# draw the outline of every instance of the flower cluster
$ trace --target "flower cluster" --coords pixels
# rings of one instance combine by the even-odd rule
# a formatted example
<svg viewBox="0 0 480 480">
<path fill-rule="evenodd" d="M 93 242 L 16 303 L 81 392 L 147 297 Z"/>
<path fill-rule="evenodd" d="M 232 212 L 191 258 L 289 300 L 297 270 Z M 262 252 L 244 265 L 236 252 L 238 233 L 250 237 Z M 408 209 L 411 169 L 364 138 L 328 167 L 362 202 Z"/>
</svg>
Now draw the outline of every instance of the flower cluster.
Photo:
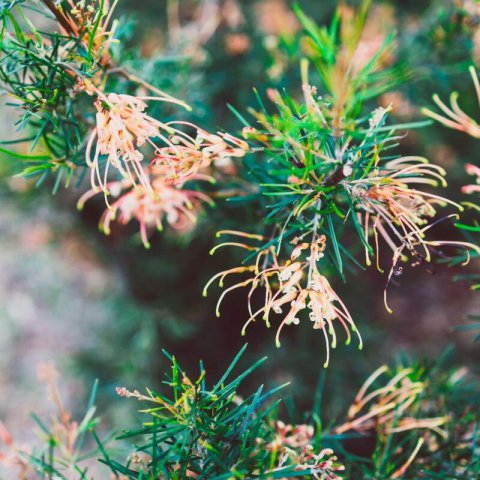
<svg viewBox="0 0 480 480">
<path fill-rule="evenodd" d="M 345 305 L 334 291 L 326 277 L 319 272 L 317 263 L 323 258 L 326 245 L 326 237 L 321 235 L 315 237 L 311 243 L 304 242 L 299 238 L 293 239 L 293 249 L 289 260 L 281 262 L 273 245 L 267 246 L 254 246 L 239 242 L 225 242 L 216 246 L 211 253 L 224 246 L 237 246 L 251 252 L 256 257 L 253 265 L 237 267 L 220 272 L 210 279 L 204 290 L 205 297 L 209 287 L 215 280 L 219 280 L 219 285 L 223 288 L 224 280 L 228 275 L 249 273 L 248 278 L 237 283 L 225 290 L 218 300 L 216 312 L 220 317 L 220 306 L 226 294 L 237 288 L 249 287 L 248 304 L 250 316 L 242 331 L 242 335 L 250 323 L 260 318 L 270 327 L 270 318 L 272 314 L 282 315 L 283 319 L 277 329 L 276 336 L 276 343 L 279 347 L 281 330 L 286 326 L 300 324 L 300 312 L 307 310 L 314 329 L 322 330 L 326 347 L 326 356 L 325 367 L 329 362 L 329 350 L 336 347 L 337 341 L 334 323 L 339 322 L 345 330 L 348 344 L 351 340 L 351 330 L 358 335 L 359 349 L 363 347 L 361 337 Z M 234 231 L 222 231 L 217 234 L 221 236 L 226 234 L 259 242 L 265 242 L 263 236 Z M 264 291 L 260 308 L 254 309 L 254 294 L 261 287 Z"/>
<path fill-rule="evenodd" d="M 446 438 L 446 434 L 440 427 L 448 422 L 448 417 L 422 418 L 413 417 L 413 406 L 417 404 L 426 387 L 426 383 L 419 378 L 415 378 L 416 374 L 413 368 L 403 368 L 390 377 L 386 383 L 380 387 L 372 390 L 372 385 L 382 376 L 389 372 L 388 367 L 382 366 L 370 375 L 358 392 L 347 414 L 348 419 L 345 423 L 335 428 L 335 432 L 339 434 L 352 430 L 360 432 L 366 432 L 375 430 L 385 435 L 416 429 L 429 429 Z"/>
<path fill-rule="evenodd" d="M 409 257 L 413 258 L 415 265 L 432 261 L 432 250 L 443 245 L 475 250 L 479 247 L 469 243 L 458 241 L 427 240 L 425 233 L 437 223 L 431 220 L 436 216 L 438 206 L 449 204 L 462 211 L 462 206 L 444 197 L 415 188 L 419 184 L 434 186 L 447 184 L 444 179 L 445 171 L 439 166 L 431 164 L 423 157 L 400 157 L 372 170 L 368 175 L 363 178 L 342 182 L 345 188 L 356 204 L 358 222 L 364 233 L 365 256 L 367 265 L 371 265 L 370 254 L 373 250 L 370 244 L 372 236 L 375 246 L 375 255 L 378 269 L 382 271 L 379 262 L 379 238 L 381 237 L 393 252 L 393 260 L 389 274 L 387 286 L 393 275 L 401 273 L 402 268 L 398 263 L 407 261 Z M 387 303 L 385 290 L 385 306 L 390 313 L 391 311 Z"/>
<path fill-rule="evenodd" d="M 149 97 L 137 97 L 115 94 L 104 95 L 100 93 L 97 103 L 97 124 L 90 137 L 86 152 L 87 163 L 91 170 L 91 190 L 85 193 L 79 201 L 79 208 L 83 207 L 85 201 L 103 191 L 108 208 L 101 219 L 101 227 L 107 235 L 110 231 L 110 222 L 118 217 L 120 223 L 125 224 L 135 219 L 139 222 L 142 240 L 145 246 L 149 246 L 147 229 L 152 228 L 162 229 L 164 219 L 173 228 L 183 231 L 193 227 L 202 204 L 212 203 L 211 199 L 205 194 L 192 189 L 184 189 L 185 183 L 197 180 L 213 182 L 213 177 L 208 172 L 209 167 L 223 164 L 232 157 L 242 157 L 248 149 L 247 143 L 228 134 L 211 134 L 188 122 L 175 122 L 163 123 L 149 116 L 145 111 Z M 147 145 L 153 153 L 153 159 L 144 166 L 144 155 L 139 149 Z M 120 180 L 108 181 L 113 169 Z M 176 101 L 166 97 L 157 97 L 156 100 Z M 194 134 L 183 131 L 181 127 L 191 130 Z M 114 203 L 109 203 L 109 197 L 115 197 Z"/>
<path fill-rule="evenodd" d="M 116 21 L 112 21 L 112 15 L 119 0 L 115 0 L 111 5 L 108 0 L 100 3 L 96 0 L 81 0 L 77 2 L 69 0 L 66 3 L 69 8 L 59 8 L 58 6 L 50 7 L 60 24 L 64 33 L 74 38 L 76 42 L 80 42 L 85 45 L 90 55 L 97 60 L 104 66 L 108 64 L 110 60 L 109 55 L 109 49 L 114 37 L 114 33 L 116 29 Z M 50 2 L 45 2 L 48 6 Z"/>
<path fill-rule="evenodd" d="M 312 443 L 314 438 L 314 430 L 312 426 L 308 425 L 286 425 L 281 421 L 277 421 L 275 425 L 275 438 L 267 444 L 267 449 L 278 456 L 278 470 L 287 465 L 296 465 L 295 470 L 300 471 L 308 471 L 316 480 L 342 480 L 336 473 L 342 471 L 346 468 L 340 463 L 332 450 L 328 448 L 322 449 L 319 453 L 315 453 Z"/>
<path fill-rule="evenodd" d="M 436 214 L 435 206 L 449 203 L 462 210 L 461 206 L 443 197 L 411 187 L 416 184 L 425 184 L 435 186 L 439 183 L 446 185 L 444 178 L 445 172 L 440 166 L 429 164 L 426 159 L 419 157 L 400 157 L 385 164 L 382 169 L 377 168 L 364 178 L 345 182 L 345 186 L 360 209 L 358 216 L 360 223 L 364 225 L 365 235 L 367 242 L 372 232 L 375 240 L 377 262 L 379 257 L 378 244 L 378 237 L 381 236 L 394 252 L 403 247 L 407 248 L 410 252 L 414 252 L 417 245 L 422 245 L 424 249 L 424 256 L 426 261 L 430 261 L 430 254 L 424 239 L 424 228 Z M 369 244 L 366 244 L 366 262 L 370 265 L 369 252 Z"/>
<path fill-rule="evenodd" d="M 447 127 L 466 133 L 475 138 L 480 138 L 480 125 L 460 108 L 458 101 L 458 92 L 452 92 L 450 96 L 450 107 L 447 106 L 440 98 L 437 94 L 433 95 L 433 99 L 435 103 L 440 109 L 444 115 L 435 112 L 427 108 L 423 108 L 422 111 L 425 115 L 439 122 Z M 477 97 L 480 106 L 480 83 L 475 69 L 472 65 L 469 70 L 474 84 Z"/>
</svg>

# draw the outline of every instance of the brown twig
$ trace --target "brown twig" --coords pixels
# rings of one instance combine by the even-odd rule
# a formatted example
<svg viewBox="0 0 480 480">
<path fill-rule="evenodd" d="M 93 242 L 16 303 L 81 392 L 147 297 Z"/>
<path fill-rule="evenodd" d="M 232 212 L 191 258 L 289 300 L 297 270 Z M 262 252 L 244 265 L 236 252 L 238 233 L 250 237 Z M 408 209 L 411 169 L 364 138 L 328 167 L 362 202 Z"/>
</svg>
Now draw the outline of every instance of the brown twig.
<svg viewBox="0 0 480 480">
<path fill-rule="evenodd" d="M 65 32 L 72 34 L 74 33 L 71 26 L 65 17 L 60 11 L 58 7 L 56 6 L 52 0 L 43 0 L 43 2 L 46 6 L 53 14 L 62 27 L 67 31 Z"/>
</svg>

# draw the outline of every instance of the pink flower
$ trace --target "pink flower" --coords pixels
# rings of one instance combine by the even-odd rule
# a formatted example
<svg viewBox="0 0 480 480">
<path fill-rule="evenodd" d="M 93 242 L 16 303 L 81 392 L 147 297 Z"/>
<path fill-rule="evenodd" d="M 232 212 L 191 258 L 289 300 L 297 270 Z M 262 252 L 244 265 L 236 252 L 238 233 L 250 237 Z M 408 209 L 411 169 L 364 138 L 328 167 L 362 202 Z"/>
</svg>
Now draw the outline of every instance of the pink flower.
<svg viewBox="0 0 480 480">
<path fill-rule="evenodd" d="M 108 192 L 117 198 L 102 215 L 100 222 L 101 228 L 106 235 L 111 234 L 111 221 L 116 220 L 121 224 L 126 225 L 135 219 L 140 225 L 140 232 L 142 241 L 145 247 L 149 249 L 148 231 L 153 228 L 161 231 L 165 222 L 171 227 L 180 231 L 193 227 L 197 220 L 198 213 L 204 203 L 212 204 L 211 199 L 203 193 L 193 190 L 181 189 L 158 180 L 152 181 L 152 189 L 147 191 L 132 185 L 128 180 L 117 182 L 111 182 L 106 185 Z M 78 208 L 82 208 L 85 201 L 98 193 L 91 189 L 81 197 L 78 203 Z"/>
<path fill-rule="evenodd" d="M 161 123 L 144 113 L 147 105 L 139 98 L 127 95 L 112 94 L 100 95 L 95 105 L 97 109 L 96 121 L 97 125 L 93 131 L 87 144 L 86 155 L 87 164 L 91 167 L 91 181 L 93 189 L 97 189 L 97 185 L 104 193 L 109 194 L 106 186 L 110 167 L 115 168 L 123 178 L 129 179 L 134 185 L 140 184 L 146 190 L 151 190 L 148 177 L 142 165 L 143 155 L 139 150 L 150 138 L 166 139 L 160 132 Z M 100 156 L 107 156 L 106 164 L 103 173 L 100 168 Z M 92 150 L 95 143 L 95 149 L 92 158 Z"/>
<path fill-rule="evenodd" d="M 462 192 L 468 194 L 474 193 L 476 192 L 480 192 L 480 169 L 479 167 L 472 164 L 466 164 L 465 167 L 466 172 L 468 175 L 472 175 L 477 177 L 476 180 L 476 184 L 466 185 L 461 188 Z"/>
</svg>

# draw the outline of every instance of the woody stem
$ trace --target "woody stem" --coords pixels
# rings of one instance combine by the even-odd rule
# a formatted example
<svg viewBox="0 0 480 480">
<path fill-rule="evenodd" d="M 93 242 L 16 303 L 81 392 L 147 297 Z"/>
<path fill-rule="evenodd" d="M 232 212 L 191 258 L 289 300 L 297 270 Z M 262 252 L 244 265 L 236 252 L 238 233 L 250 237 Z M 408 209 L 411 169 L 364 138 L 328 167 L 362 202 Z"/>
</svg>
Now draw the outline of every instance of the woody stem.
<svg viewBox="0 0 480 480">
<path fill-rule="evenodd" d="M 66 32 L 72 34 L 74 33 L 70 25 L 64 15 L 61 13 L 52 0 L 43 0 L 43 2 L 46 6 L 53 14 L 62 27 L 64 28 Z"/>
<path fill-rule="evenodd" d="M 318 211 L 315 214 L 313 221 L 312 238 L 312 245 L 316 241 L 318 234 L 318 230 L 321 216 L 319 212 L 321 209 L 321 198 L 315 203 L 315 207 Z M 315 258 L 312 258 L 312 252 L 310 255 L 308 274 L 308 287 L 311 285 L 312 281 L 313 272 L 316 262 Z"/>
</svg>

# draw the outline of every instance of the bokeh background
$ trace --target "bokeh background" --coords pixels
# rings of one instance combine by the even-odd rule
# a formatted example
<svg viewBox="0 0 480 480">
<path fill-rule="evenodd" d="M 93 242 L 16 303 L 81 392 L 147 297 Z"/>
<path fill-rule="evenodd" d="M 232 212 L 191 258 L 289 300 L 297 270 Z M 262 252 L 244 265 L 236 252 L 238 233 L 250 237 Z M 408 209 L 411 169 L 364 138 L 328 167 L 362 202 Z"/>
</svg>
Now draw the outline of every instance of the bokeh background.
<svg viewBox="0 0 480 480">
<path fill-rule="evenodd" d="M 23 167 L 6 157 L 1 164 L 0 255 L 0 417 L 18 438 L 26 441 L 33 435 L 29 411 L 48 412 L 49 398 L 36 377 L 36 365 L 53 360 L 63 376 L 61 388 L 72 411 L 81 410 L 95 377 L 101 381 L 97 402 L 105 430 L 135 422 L 135 404 L 116 397 L 115 386 L 160 388 L 163 371 L 169 367 L 161 349 L 174 353 L 185 369 L 195 375 L 201 358 L 213 382 L 244 343 L 249 342 L 245 364 L 268 354 L 268 363 L 251 377 L 245 391 L 261 383 L 271 386 L 291 380 L 286 404 L 294 416 L 312 405 L 318 382 L 325 382 L 324 413 L 330 419 L 339 414 L 368 374 L 382 364 L 407 356 L 414 358 L 436 358 L 452 345 L 451 363 L 473 365 L 480 360 L 480 353 L 469 332 L 458 332 L 454 327 L 467 323 L 467 316 L 480 312 L 480 297 L 470 290 L 468 282 L 453 277 L 467 272 L 440 264 L 430 270 L 409 267 L 390 289 L 390 301 L 394 314 L 388 314 L 383 305 L 384 276 L 372 269 L 351 273 L 345 285 L 338 278 L 332 282 L 357 322 L 366 342 L 362 353 L 353 346 L 336 348 L 328 371 L 323 370 L 324 340 L 306 323 L 285 332 L 281 350 L 274 347 L 274 332 L 260 324 L 252 326 L 244 338 L 239 333 L 247 315 L 243 293 L 227 296 L 221 318 L 214 318 L 215 291 L 206 300 L 200 295 L 204 284 L 213 274 L 238 260 L 227 253 L 211 257 L 208 253 L 215 241 L 214 234 L 229 219 L 260 223 L 260 213 L 222 201 L 201 220 L 198 230 L 185 237 L 159 233 L 152 238 L 152 250 L 144 250 L 133 227 L 116 227 L 108 238 L 97 229 L 102 203 L 90 202 L 82 213 L 75 209 L 76 200 L 87 184 L 68 191 L 61 189 L 53 197 L 47 184 L 38 189 L 25 179 L 13 176 Z M 222 129 L 238 133 L 241 126 L 226 104 L 244 113 L 255 103 L 254 86 L 263 94 L 268 87 L 287 88 L 293 95 L 300 90 L 298 61 L 302 51 L 302 35 L 288 0 L 218 0 L 192 1 L 122 0 L 117 12 L 122 18 L 121 34 L 128 40 L 123 60 L 140 75 L 194 106 L 193 120 L 211 130 Z M 365 55 L 369 56 L 391 30 L 398 30 L 394 55 L 385 61 L 400 64 L 408 80 L 378 100 L 379 105 L 393 105 L 393 122 L 421 120 L 420 107 L 430 105 L 433 92 L 446 96 L 453 88 L 459 91 L 466 111 L 479 119 L 480 109 L 466 68 L 480 58 L 480 9 L 476 1 L 461 0 L 413 1 L 401 0 L 387 2 L 374 1 L 363 41 Z M 463 170 L 466 162 L 478 163 L 479 142 L 435 125 L 412 131 L 400 140 L 399 153 L 423 155 L 446 168 L 449 174 L 448 194 L 457 201 L 473 200 L 460 194 L 460 186 L 470 182 Z M 319 23 L 328 23 L 338 2 L 334 0 L 302 0 L 297 3 Z M 2 139 L 12 138 L 11 111 L 2 106 Z M 458 237 L 460 232 L 446 222 L 436 229 L 442 238 Z M 478 266 L 473 262 L 467 271 L 473 274 Z"/>
</svg>

